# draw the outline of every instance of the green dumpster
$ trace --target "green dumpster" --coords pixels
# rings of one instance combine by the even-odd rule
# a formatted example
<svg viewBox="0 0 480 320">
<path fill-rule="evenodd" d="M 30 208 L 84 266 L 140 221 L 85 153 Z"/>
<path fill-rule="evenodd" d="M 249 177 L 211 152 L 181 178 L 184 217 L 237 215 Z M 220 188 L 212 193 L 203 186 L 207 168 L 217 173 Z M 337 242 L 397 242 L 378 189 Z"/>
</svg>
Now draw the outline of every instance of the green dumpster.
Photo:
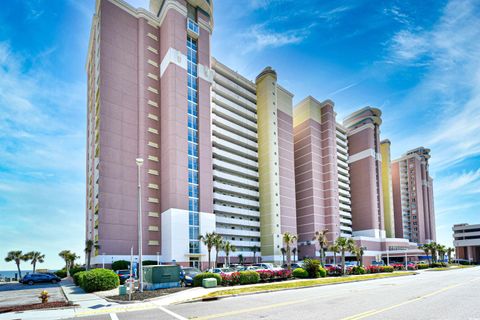
<svg viewBox="0 0 480 320">
<path fill-rule="evenodd" d="M 121 285 L 120 287 L 119 285 L 119 294 L 120 296 L 128 294 L 127 293 L 127 287 L 125 285 Z"/>
<path fill-rule="evenodd" d="M 213 278 L 206 278 L 202 280 L 202 286 L 205 288 L 213 288 L 217 286 L 217 279 Z"/>
<path fill-rule="evenodd" d="M 153 266 L 143 266 L 144 284 L 144 288 L 147 290 L 154 290 L 162 288 L 180 287 L 180 266 L 176 265 L 155 265 Z"/>
</svg>

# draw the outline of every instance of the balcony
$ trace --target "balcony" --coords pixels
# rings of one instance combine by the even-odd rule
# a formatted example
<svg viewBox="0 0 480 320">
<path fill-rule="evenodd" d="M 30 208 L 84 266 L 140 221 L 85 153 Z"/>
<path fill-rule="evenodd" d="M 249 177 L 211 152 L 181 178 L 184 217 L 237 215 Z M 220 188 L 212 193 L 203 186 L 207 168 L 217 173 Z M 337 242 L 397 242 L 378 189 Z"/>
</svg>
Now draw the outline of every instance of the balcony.
<svg viewBox="0 0 480 320">
<path fill-rule="evenodd" d="M 219 190 L 238 195 L 246 197 L 249 197 L 253 198 L 258 199 L 259 195 L 258 191 L 246 189 L 241 187 L 234 186 L 229 184 L 222 183 L 214 180 L 213 184 L 214 190 Z"/>
<path fill-rule="evenodd" d="M 212 152 L 214 156 L 214 158 L 222 160 L 231 163 L 257 171 L 258 169 L 258 162 L 249 159 L 233 153 L 231 153 L 225 150 L 220 149 L 216 147 L 212 147 Z"/>
<path fill-rule="evenodd" d="M 198 24 L 194 21 L 192 19 L 188 18 L 187 21 L 187 31 L 188 35 L 195 39 L 198 39 L 199 35 L 199 28 Z"/>
<path fill-rule="evenodd" d="M 257 190 L 259 186 L 258 181 L 237 176 L 238 175 L 231 174 L 217 170 L 213 170 L 214 181 L 215 180 L 222 181 L 226 181 L 232 184 L 246 187 L 255 189 Z"/>
<path fill-rule="evenodd" d="M 259 208 L 259 202 L 257 201 L 252 200 L 238 197 L 224 194 L 214 191 L 213 196 L 214 200 L 220 201 L 222 202 L 231 203 L 237 205 L 251 207 L 255 208 Z"/>
<path fill-rule="evenodd" d="M 217 159 L 213 158 L 213 165 L 214 169 L 220 169 L 223 171 L 231 172 L 232 173 L 241 176 L 239 177 L 258 179 L 258 172 L 256 171 L 245 168 L 244 167 L 233 164 Z"/>
<path fill-rule="evenodd" d="M 228 225 L 235 225 L 242 226 L 259 228 L 260 226 L 260 222 L 258 221 L 253 221 L 247 218 L 244 219 L 240 218 L 234 218 L 217 215 L 216 218 L 216 224 L 220 223 Z"/>
<path fill-rule="evenodd" d="M 214 204 L 214 212 L 219 212 L 229 214 L 235 214 L 244 216 L 248 216 L 252 217 L 259 218 L 259 214 L 260 215 L 258 210 L 251 210 L 243 208 L 239 208 L 220 204 Z"/>
<path fill-rule="evenodd" d="M 233 229 L 217 227 L 216 230 L 217 233 L 223 235 L 241 236 L 252 237 L 260 237 L 260 232 L 258 231 L 254 231 L 238 229 Z"/>
</svg>

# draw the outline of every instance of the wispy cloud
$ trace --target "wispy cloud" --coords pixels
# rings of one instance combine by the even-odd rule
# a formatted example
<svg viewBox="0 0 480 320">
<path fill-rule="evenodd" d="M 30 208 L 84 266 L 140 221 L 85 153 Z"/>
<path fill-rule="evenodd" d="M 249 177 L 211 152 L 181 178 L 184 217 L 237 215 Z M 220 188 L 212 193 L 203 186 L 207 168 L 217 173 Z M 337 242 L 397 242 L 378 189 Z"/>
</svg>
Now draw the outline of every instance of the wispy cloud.
<svg viewBox="0 0 480 320">
<path fill-rule="evenodd" d="M 284 31 L 277 31 L 270 29 L 266 28 L 265 24 L 257 24 L 252 27 L 248 32 L 250 40 L 249 41 L 250 45 L 249 45 L 244 49 L 244 53 L 252 51 L 259 51 L 263 50 L 267 48 L 275 48 L 285 46 L 285 45 L 296 44 L 303 42 L 310 34 L 310 29 L 315 26 L 312 24 L 306 27 L 302 28 Z"/>
<path fill-rule="evenodd" d="M 327 96 L 332 97 L 337 94 L 345 91 L 349 89 L 358 85 L 360 83 L 358 82 L 354 82 L 356 83 L 352 83 L 346 86 L 336 90 L 328 94 L 327 95 Z"/>
</svg>

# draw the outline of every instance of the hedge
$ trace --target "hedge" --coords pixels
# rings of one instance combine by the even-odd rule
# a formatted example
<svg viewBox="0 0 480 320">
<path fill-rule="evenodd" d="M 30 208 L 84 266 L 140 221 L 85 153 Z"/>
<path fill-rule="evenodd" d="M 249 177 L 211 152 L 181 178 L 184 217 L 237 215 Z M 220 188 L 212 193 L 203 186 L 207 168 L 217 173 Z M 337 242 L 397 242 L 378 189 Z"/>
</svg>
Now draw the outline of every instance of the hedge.
<svg viewBox="0 0 480 320">
<path fill-rule="evenodd" d="M 433 262 L 435 263 L 431 263 L 430 266 L 430 267 L 434 268 L 441 267 L 447 267 L 447 264 L 443 262 Z"/>
<path fill-rule="evenodd" d="M 305 269 L 301 268 L 297 268 L 293 270 L 293 276 L 296 278 L 308 278 L 308 273 Z"/>
<path fill-rule="evenodd" d="M 113 289 L 119 286 L 119 277 L 114 271 L 105 269 L 94 269 L 81 274 L 78 278 L 78 280 L 82 288 L 87 292 L 91 292 L 108 290 Z"/>
<path fill-rule="evenodd" d="M 239 273 L 240 279 L 239 277 L 240 284 L 244 285 L 245 284 L 253 284 L 258 283 L 260 279 L 260 275 L 255 271 L 240 271 Z"/>
<path fill-rule="evenodd" d="M 422 269 L 428 269 L 429 267 L 429 265 L 424 263 L 421 263 L 417 265 L 417 266 L 419 270 Z"/>
<path fill-rule="evenodd" d="M 234 273 L 227 274 L 221 273 L 220 275 L 222 280 L 221 283 L 224 286 L 236 285 L 240 284 L 240 273 L 238 272 L 232 272 Z"/>
<path fill-rule="evenodd" d="M 304 262 L 304 266 L 303 268 L 308 272 L 308 276 L 311 278 L 317 278 L 321 276 L 320 267 L 320 263 L 318 260 L 310 259 L 305 259 Z M 324 270 L 326 277 L 326 273 L 325 269 L 321 268 Z"/>
<path fill-rule="evenodd" d="M 355 266 L 351 268 L 350 273 L 350 274 L 357 275 L 365 274 L 366 272 L 365 268 L 359 266 Z"/>
<path fill-rule="evenodd" d="M 394 267 L 390 266 L 382 266 L 381 269 L 382 267 L 382 272 L 392 272 L 394 271 Z"/>
<path fill-rule="evenodd" d="M 196 274 L 193 280 L 193 286 L 196 287 L 202 286 L 203 279 L 208 278 L 214 278 L 217 280 L 217 284 L 221 284 L 222 282 L 222 277 L 218 274 L 207 272 L 205 272 Z"/>
<path fill-rule="evenodd" d="M 78 286 L 82 287 L 84 282 L 84 277 L 87 272 L 88 271 L 81 271 L 79 272 L 78 272 L 73 275 L 73 279 L 76 286 Z"/>
</svg>

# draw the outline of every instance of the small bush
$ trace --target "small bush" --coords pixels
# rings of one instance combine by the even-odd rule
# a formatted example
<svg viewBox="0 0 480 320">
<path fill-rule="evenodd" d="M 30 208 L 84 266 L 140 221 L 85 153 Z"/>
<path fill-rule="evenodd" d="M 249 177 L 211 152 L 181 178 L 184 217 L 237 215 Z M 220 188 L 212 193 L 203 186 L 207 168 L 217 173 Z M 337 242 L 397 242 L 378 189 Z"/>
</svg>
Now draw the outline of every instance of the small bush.
<svg viewBox="0 0 480 320">
<path fill-rule="evenodd" d="M 308 273 L 305 269 L 301 268 L 297 268 L 293 270 L 293 277 L 298 278 L 308 278 L 309 274 Z"/>
<path fill-rule="evenodd" d="M 221 284 L 222 282 L 222 277 L 218 274 L 207 272 L 201 272 L 203 273 L 198 273 L 193 279 L 193 286 L 198 287 L 202 286 L 202 283 L 203 279 L 208 278 L 214 278 L 217 280 L 217 284 Z"/>
<path fill-rule="evenodd" d="M 405 270 L 405 266 L 404 264 L 397 263 L 390 265 L 395 269 L 393 270 L 398 271 Z"/>
<path fill-rule="evenodd" d="M 321 267 L 319 269 L 319 273 L 320 277 L 325 277 L 327 276 L 327 272 L 326 269 L 325 269 Z"/>
<path fill-rule="evenodd" d="M 392 266 L 381 266 L 381 271 L 379 272 L 392 272 L 394 271 L 394 267 Z"/>
<path fill-rule="evenodd" d="M 266 282 L 272 280 L 274 277 L 274 272 L 270 270 L 257 270 L 259 271 L 255 271 L 259 274 L 260 278 L 261 283 L 262 282 Z"/>
<path fill-rule="evenodd" d="M 83 289 L 87 292 L 91 292 L 108 290 L 113 289 L 119 286 L 119 277 L 114 271 L 105 269 L 93 269 L 82 274 L 78 279 Z"/>
<path fill-rule="evenodd" d="M 320 263 L 318 260 L 312 259 L 305 259 L 304 262 L 304 266 L 303 268 L 307 271 L 310 278 L 318 278 L 320 275 Z"/>
<path fill-rule="evenodd" d="M 355 266 L 350 269 L 350 274 L 357 275 L 365 274 L 366 272 L 365 268 L 359 266 Z"/>
<path fill-rule="evenodd" d="M 73 277 L 76 273 L 84 271 L 85 271 L 87 270 L 83 267 L 77 265 L 70 268 L 70 275 Z"/>
<path fill-rule="evenodd" d="M 287 280 L 287 279 L 292 277 L 292 271 L 287 269 L 284 269 L 280 270 L 274 271 L 274 278 L 277 280 Z"/>
<path fill-rule="evenodd" d="M 114 262 L 113 262 L 111 267 L 113 271 L 121 270 L 125 270 L 130 268 L 130 262 L 125 260 L 119 260 Z"/>
<path fill-rule="evenodd" d="M 459 261 L 459 264 L 462 265 L 467 265 L 474 264 L 469 262 L 470 261 L 464 261 L 463 260 Z"/>
<path fill-rule="evenodd" d="M 78 286 L 82 287 L 84 282 L 84 277 L 87 272 L 88 271 L 81 271 L 79 272 L 78 272 L 73 275 L 73 279 L 76 286 Z"/>
<path fill-rule="evenodd" d="M 257 272 L 253 271 L 240 271 L 239 273 L 240 279 L 239 277 L 240 284 L 244 285 L 245 284 L 254 284 L 259 282 L 260 280 L 260 276 Z"/>
<path fill-rule="evenodd" d="M 429 265 L 425 263 L 421 263 L 417 265 L 417 267 L 419 270 L 422 269 L 428 269 L 429 267 Z"/>
<path fill-rule="evenodd" d="M 338 276 L 342 275 L 342 268 L 338 266 L 328 266 L 330 267 L 326 267 L 326 271 L 329 277 L 330 276 Z"/>
<path fill-rule="evenodd" d="M 417 270 L 418 268 L 418 266 L 416 265 L 408 265 L 407 268 L 409 270 Z"/>
</svg>

